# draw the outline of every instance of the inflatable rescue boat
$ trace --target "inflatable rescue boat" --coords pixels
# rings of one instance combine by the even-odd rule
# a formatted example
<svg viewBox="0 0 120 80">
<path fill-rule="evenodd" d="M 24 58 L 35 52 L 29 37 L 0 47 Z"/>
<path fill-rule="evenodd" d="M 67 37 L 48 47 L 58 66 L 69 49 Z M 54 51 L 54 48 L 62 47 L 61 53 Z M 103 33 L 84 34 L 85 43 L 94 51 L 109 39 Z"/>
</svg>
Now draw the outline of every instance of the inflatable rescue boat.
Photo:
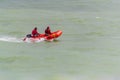
<svg viewBox="0 0 120 80">
<path fill-rule="evenodd" d="M 31 34 L 27 34 L 25 38 L 22 40 L 26 42 L 28 41 L 31 42 L 37 42 L 45 40 L 46 41 L 52 41 L 61 36 L 62 32 L 61 30 L 57 30 L 57 31 L 50 33 L 52 34 L 47 35 L 43 34 L 39 34 L 39 35 L 35 37 L 31 36 Z"/>
</svg>

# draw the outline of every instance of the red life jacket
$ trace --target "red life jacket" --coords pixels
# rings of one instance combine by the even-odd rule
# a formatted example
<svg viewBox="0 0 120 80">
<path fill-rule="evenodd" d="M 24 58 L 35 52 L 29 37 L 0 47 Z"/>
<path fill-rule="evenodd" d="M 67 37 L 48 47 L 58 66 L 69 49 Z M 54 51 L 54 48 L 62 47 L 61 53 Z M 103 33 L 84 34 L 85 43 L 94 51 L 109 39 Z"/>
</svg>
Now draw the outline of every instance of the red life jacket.
<svg viewBox="0 0 120 80">
<path fill-rule="evenodd" d="M 51 32 L 50 28 L 48 28 L 45 30 L 45 34 L 51 34 Z"/>
<path fill-rule="evenodd" d="M 34 29 L 33 31 L 32 29 L 32 35 L 34 36 L 40 33 L 36 32 L 38 31 Z"/>
</svg>

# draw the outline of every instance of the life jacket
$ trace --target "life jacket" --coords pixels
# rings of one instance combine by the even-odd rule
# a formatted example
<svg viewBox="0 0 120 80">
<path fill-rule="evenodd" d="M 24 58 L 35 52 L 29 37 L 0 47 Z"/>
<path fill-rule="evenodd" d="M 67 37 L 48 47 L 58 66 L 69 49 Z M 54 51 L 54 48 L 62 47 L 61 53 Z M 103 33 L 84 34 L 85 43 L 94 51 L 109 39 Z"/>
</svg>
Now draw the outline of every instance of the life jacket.
<svg viewBox="0 0 120 80">
<path fill-rule="evenodd" d="M 34 29 L 32 32 L 33 37 L 34 36 L 38 34 L 37 30 Z"/>
<path fill-rule="evenodd" d="M 49 28 L 48 27 L 45 31 L 46 36 L 47 35 L 51 34 L 51 32 Z"/>
</svg>

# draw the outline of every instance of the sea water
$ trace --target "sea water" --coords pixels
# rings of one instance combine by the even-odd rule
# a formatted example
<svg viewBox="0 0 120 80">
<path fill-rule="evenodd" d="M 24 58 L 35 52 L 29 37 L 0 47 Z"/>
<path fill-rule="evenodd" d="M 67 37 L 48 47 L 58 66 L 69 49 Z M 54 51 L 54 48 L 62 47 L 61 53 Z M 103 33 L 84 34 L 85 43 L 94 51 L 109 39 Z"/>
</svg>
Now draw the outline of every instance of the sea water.
<svg viewBox="0 0 120 80">
<path fill-rule="evenodd" d="M 120 18 L 120 13 L 119 9 L 120 5 L 120 0 L 0 0 L 0 80 L 119 80 L 120 70 Z M 55 41 L 50 42 L 42 41 L 34 43 L 26 42 L 21 41 L 25 36 L 27 34 L 31 33 L 31 31 L 34 27 L 38 27 L 38 31 L 43 34 L 45 29 L 49 24 L 51 31 L 62 30 L 63 34 Z"/>
</svg>

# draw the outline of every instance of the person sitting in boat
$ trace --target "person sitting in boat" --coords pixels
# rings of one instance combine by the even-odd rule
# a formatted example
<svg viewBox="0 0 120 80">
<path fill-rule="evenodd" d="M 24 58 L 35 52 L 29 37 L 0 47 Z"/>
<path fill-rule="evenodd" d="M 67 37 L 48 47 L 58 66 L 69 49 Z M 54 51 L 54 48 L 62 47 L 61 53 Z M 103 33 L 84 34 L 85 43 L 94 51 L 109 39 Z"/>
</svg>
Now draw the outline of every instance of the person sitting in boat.
<svg viewBox="0 0 120 80">
<path fill-rule="evenodd" d="M 35 27 L 32 31 L 32 36 L 35 37 L 39 35 L 38 30 L 37 32 L 37 27 Z"/>
<path fill-rule="evenodd" d="M 47 35 L 47 36 L 51 34 L 51 31 L 49 25 L 45 30 L 45 35 Z"/>
</svg>

